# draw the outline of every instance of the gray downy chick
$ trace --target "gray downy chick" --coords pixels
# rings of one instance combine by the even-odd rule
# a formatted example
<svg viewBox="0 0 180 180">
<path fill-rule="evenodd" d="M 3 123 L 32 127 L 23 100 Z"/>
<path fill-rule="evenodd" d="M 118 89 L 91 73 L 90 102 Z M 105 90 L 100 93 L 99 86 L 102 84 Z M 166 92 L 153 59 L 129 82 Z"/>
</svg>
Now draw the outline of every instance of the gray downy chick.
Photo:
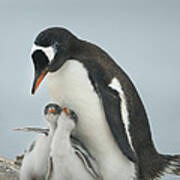
<svg viewBox="0 0 180 180">
<path fill-rule="evenodd" d="M 61 112 L 61 108 L 58 105 L 54 104 L 48 104 L 45 108 L 44 113 L 45 119 L 48 121 L 49 129 L 48 133 L 44 133 L 39 136 L 37 140 L 36 139 L 30 147 L 23 160 L 22 165 L 20 172 L 20 180 L 32 180 L 36 179 L 40 180 L 44 180 L 47 175 L 48 165 L 48 158 L 50 150 L 50 146 L 52 138 L 53 137 L 56 126 L 56 123 L 59 116 Z"/>
<path fill-rule="evenodd" d="M 60 116 L 57 122 L 57 127 L 54 134 L 51 145 L 51 149 L 49 161 L 49 170 L 47 178 L 47 180 L 60 180 L 58 179 L 65 180 L 89 180 L 102 179 L 101 173 L 100 173 L 97 162 L 96 161 L 90 154 L 83 144 L 77 139 L 71 136 L 71 134 L 73 130 L 76 126 L 78 120 L 77 116 L 72 110 L 65 108 L 62 111 Z"/>
</svg>

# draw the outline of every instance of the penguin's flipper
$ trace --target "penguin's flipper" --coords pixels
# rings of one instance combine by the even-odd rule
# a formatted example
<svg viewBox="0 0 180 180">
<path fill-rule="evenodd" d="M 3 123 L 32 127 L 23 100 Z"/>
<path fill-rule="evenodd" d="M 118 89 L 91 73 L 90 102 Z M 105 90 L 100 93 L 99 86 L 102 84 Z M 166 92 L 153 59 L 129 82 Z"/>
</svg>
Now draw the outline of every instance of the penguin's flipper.
<svg viewBox="0 0 180 180">
<path fill-rule="evenodd" d="M 133 162 L 137 162 L 137 158 L 136 154 L 132 148 L 128 139 L 128 135 L 126 131 L 124 123 L 122 119 L 121 105 L 121 101 L 122 101 L 119 95 L 118 91 L 117 91 L 110 87 L 105 85 L 99 78 L 95 77 L 97 78 L 90 77 L 93 78 L 94 87 L 100 99 L 101 99 L 107 121 L 112 134 L 115 140 L 123 154 L 130 160 Z"/>
<path fill-rule="evenodd" d="M 98 166 L 98 164 L 95 159 L 90 153 L 83 143 L 76 138 L 77 137 L 71 136 L 71 140 L 72 146 L 74 149 L 74 151 L 79 158 L 82 162 L 85 168 L 94 179 L 102 179 L 102 176 Z"/>
</svg>

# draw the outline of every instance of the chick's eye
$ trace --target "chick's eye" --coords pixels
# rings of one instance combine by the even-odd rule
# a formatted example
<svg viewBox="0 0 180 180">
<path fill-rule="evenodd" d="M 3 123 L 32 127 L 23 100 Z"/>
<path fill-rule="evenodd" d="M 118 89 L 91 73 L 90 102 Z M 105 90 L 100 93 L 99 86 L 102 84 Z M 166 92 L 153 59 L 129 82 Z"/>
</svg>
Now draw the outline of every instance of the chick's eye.
<svg viewBox="0 0 180 180">
<path fill-rule="evenodd" d="M 77 119 L 77 115 L 72 111 L 71 110 L 71 114 L 70 114 L 72 118 L 76 120 Z"/>
</svg>

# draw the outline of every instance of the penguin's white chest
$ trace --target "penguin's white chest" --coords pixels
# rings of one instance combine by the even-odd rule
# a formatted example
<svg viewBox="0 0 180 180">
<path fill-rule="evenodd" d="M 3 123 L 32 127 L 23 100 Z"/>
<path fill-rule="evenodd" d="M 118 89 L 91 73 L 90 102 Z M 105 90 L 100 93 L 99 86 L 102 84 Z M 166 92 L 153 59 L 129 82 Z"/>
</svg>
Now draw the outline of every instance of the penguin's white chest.
<svg viewBox="0 0 180 180">
<path fill-rule="evenodd" d="M 96 130 L 100 131 L 102 134 L 98 134 L 103 136 L 103 132 L 110 133 L 105 119 L 103 109 L 100 101 L 88 77 L 88 73 L 83 65 L 77 61 L 73 60 L 68 60 L 70 61 L 66 62 L 60 70 L 54 73 L 48 74 L 48 89 L 50 94 L 51 100 L 57 102 L 62 106 L 66 106 L 70 108 L 76 112 L 79 118 L 77 126 L 77 130 L 81 130 L 76 134 L 82 133 L 82 137 L 87 136 L 90 140 L 93 136 L 97 138 Z M 82 132 L 86 130 L 86 133 Z M 90 131 L 93 130 L 93 133 Z"/>
<path fill-rule="evenodd" d="M 134 172 L 134 165 L 122 154 L 113 138 L 105 118 L 103 107 L 101 101 L 98 97 L 88 77 L 87 71 L 83 65 L 79 62 L 75 60 L 69 60 L 56 72 L 52 73 L 48 73 L 47 80 L 49 93 L 52 101 L 56 102 L 62 106 L 66 106 L 70 108 L 76 112 L 78 116 L 79 120 L 75 131 L 75 135 L 83 142 L 91 153 L 97 160 L 104 175 L 105 180 L 117 178 L 115 179 L 119 179 L 130 180 Z"/>
</svg>

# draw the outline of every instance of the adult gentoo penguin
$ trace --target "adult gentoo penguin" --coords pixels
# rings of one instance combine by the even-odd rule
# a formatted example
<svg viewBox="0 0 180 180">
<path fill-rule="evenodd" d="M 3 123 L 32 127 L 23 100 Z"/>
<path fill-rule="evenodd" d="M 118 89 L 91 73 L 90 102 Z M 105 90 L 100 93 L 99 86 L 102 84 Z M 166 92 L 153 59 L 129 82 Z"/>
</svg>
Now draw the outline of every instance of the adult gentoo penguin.
<svg viewBox="0 0 180 180">
<path fill-rule="evenodd" d="M 60 116 L 57 121 L 57 127 L 54 134 L 50 148 L 49 169 L 47 177 L 47 180 L 102 180 L 101 176 L 99 172 L 97 163 L 88 152 L 79 142 L 79 141 L 73 138 L 74 139 L 71 138 L 72 134 L 71 135 L 73 129 L 76 128 L 78 118 L 74 111 L 71 110 L 67 108 L 64 108 Z"/>
<path fill-rule="evenodd" d="M 52 100 L 63 106 L 69 107 L 75 111 L 80 119 L 74 133 L 86 146 L 92 155 L 96 158 L 99 163 L 101 171 L 105 180 L 118 179 L 129 180 L 139 174 L 139 179 L 154 179 L 163 175 L 165 172 L 180 175 L 180 156 L 161 155 L 157 152 L 153 143 L 147 116 L 144 107 L 138 94 L 133 84 L 126 74 L 114 61 L 107 53 L 97 46 L 91 43 L 79 39 L 66 29 L 56 27 L 43 30 L 36 38 L 32 50 L 32 57 L 35 69 L 35 77 L 33 85 L 32 92 L 34 94 L 42 80 L 47 74 L 47 83 L 50 96 Z"/>
<path fill-rule="evenodd" d="M 20 180 L 45 180 L 46 176 L 47 176 L 48 166 L 48 161 L 51 141 L 56 127 L 56 123 L 59 116 L 61 112 L 61 108 L 58 105 L 54 104 L 48 104 L 45 108 L 44 112 L 45 118 L 48 122 L 49 126 L 49 131 L 45 131 L 41 132 L 42 131 L 37 131 L 35 132 L 40 132 L 42 133 L 38 139 L 32 143 L 30 147 L 23 160 L 20 172 Z M 34 130 L 32 129 L 25 129 L 28 130 Z"/>
</svg>

